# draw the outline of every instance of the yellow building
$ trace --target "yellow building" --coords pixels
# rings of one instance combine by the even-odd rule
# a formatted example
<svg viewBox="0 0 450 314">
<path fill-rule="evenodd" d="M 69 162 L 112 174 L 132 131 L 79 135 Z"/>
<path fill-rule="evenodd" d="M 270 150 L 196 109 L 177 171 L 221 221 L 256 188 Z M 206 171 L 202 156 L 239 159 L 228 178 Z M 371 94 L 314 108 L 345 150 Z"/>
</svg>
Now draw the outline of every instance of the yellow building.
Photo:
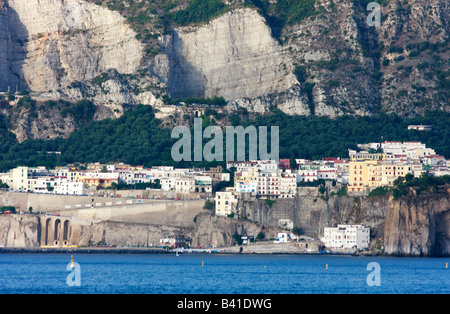
<svg viewBox="0 0 450 314">
<path fill-rule="evenodd" d="M 365 160 L 363 161 L 351 161 L 349 164 L 349 180 L 348 191 L 355 192 L 364 192 L 368 188 L 374 188 L 382 186 L 392 186 L 394 181 L 399 177 L 403 177 L 409 173 L 414 174 L 414 165 L 401 163 L 377 161 L 375 160 Z"/>
<path fill-rule="evenodd" d="M 351 161 L 359 161 L 370 160 L 374 161 L 381 160 L 385 160 L 386 158 L 386 154 L 382 153 L 370 153 L 366 151 L 358 152 L 354 150 L 349 150 L 349 156 Z"/>
<path fill-rule="evenodd" d="M 355 192 L 360 192 L 364 191 L 369 185 L 369 168 L 371 168 L 371 172 L 373 172 L 373 168 L 377 167 L 378 161 L 367 160 L 363 161 L 351 161 L 349 164 L 349 180 L 348 191 Z"/>
<path fill-rule="evenodd" d="M 215 201 L 215 209 L 216 215 L 226 216 L 231 214 L 236 211 L 237 207 L 238 200 L 238 196 L 236 192 L 235 193 L 233 188 L 227 188 L 226 191 L 220 192 L 216 192 Z"/>
</svg>

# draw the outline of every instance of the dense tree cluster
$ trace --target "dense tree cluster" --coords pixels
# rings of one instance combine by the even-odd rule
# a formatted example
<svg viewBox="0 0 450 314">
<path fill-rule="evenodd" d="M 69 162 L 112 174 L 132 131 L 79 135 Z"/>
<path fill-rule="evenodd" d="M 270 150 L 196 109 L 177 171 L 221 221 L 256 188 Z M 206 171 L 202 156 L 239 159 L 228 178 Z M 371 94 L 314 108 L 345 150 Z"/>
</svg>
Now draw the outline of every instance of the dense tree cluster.
<svg viewBox="0 0 450 314">
<path fill-rule="evenodd" d="M 109 119 L 81 124 L 79 128 L 66 139 L 59 138 L 54 140 L 28 140 L 20 144 L 9 130 L 9 123 L 4 116 L 0 114 L 0 171 L 5 171 L 20 165 L 35 166 L 41 165 L 49 167 L 70 163 L 99 162 L 105 163 L 113 161 L 145 166 L 168 165 L 179 167 L 206 166 L 215 166 L 224 163 L 190 162 L 175 163 L 171 157 L 171 148 L 178 139 L 171 139 L 171 129 L 161 127 L 161 121 L 155 118 L 152 107 L 139 105 L 128 111 L 119 119 Z M 442 112 L 433 112 L 422 117 L 406 118 L 395 115 L 382 114 L 370 117 L 344 116 L 335 119 L 315 116 L 289 116 L 275 109 L 272 113 L 252 119 L 244 112 L 234 114 L 235 123 L 245 127 L 253 125 L 257 128 L 261 126 L 279 126 L 280 138 L 280 158 L 296 158 L 319 159 L 325 157 L 348 157 L 348 149 L 357 149 L 357 143 L 379 142 L 387 140 L 408 141 L 420 141 L 435 149 L 438 154 L 450 158 L 450 128 L 447 122 L 450 118 L 450 113 Z M 90 119 L 90 104 L 84 102 L 76 105 L 80 111 L 80 120 Z M 421 132 L 407 129 L 410 124 L 429 124 L 434 126 L 432 132 Z M 270 144 L 270 134 L 267 140 Z"/>
</svg>

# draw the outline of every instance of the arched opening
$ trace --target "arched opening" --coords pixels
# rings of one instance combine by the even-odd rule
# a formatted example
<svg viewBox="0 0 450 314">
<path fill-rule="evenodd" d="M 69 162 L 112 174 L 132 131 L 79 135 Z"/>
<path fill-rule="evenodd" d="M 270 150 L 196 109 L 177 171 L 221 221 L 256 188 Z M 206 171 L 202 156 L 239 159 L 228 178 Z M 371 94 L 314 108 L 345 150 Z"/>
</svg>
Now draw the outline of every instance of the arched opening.
<svg viewBox="0 0 450 314">
<path fill-rule="evenodd" d="M 48 245 L 49 244 L 51 240 L 50 239 L 51 229 L 50 231 L 51 225 L 50 226 L 51 220 L 52 219 L 48 218 L 45 223 L 44 236 L 44 245 Z"/>
<path fill-rule="evenodd" d="M 67 243 L 69 232 L 69 220 L 65 220 L 67 221 L 64 221 L 63 228 L 63 241 L 66 241 Z"/>
<path fill-rule="evenodd" d="M 55 222 L 54 229 L 54 237 L 55 245 L 57 245 L 57 243 L 55 242 L 59 241 L 60 236 L 61 232 L 60 233 L 61 226 L 61 222 L 58 218 Z"/>
</svg>

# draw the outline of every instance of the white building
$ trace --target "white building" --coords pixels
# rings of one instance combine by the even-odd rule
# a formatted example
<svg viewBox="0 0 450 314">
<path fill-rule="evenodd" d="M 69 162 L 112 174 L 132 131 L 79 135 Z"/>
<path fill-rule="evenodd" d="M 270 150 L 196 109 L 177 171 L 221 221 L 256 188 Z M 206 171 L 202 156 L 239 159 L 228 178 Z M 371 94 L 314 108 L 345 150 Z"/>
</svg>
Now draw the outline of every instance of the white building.
<svg viewBox="0 0 450 314">
<path fill-rule="evenodd" d="M 281 232 L 277 234 L 277 239 L 273 242 L 276 243 L 286 243 L 292 240 L 291 239 L 290 233 L 286 232 Z"/>
<path fill-rule="evenodd" d="M 417 159 L 426 156 L 434 155 L 437 153 L 433 149 L 425 147 L 427 145 L 420 142 L 407 142 L 391 141 L 387 141 L 383 143 L 382 142 L 381 147 L 384 153 L 394 155 L 406 155 L 406 157 L 413 159 Z"/>
<path fill-rule="evenodd" d="M 320 179 L 327 180 L 337 180 L 337 169 L 335 168 L 324 166 L 317 171 L 317 179 L 320 180 Z"/>
<path fill-rule="evenodd" d="M 194 177 L 181 177 L 179 178 L 175 178 L 175 191 L 178 193 L 186 193 L 186 194 L 195 192 L 196 181 Z"/>
<path fill-rule="evenodd" d="M 282 172 L 281 175 L 280 186 L 279 190 L 280 192 L 280 196 L 278 197 L 286 198 L 290 198 L 294 197 L 297 193 L 297 175 L 296 173 L 286 172 Z"/>
<path fill-rule="evenodd" d="M 258 174 L 257 183 L 257 192 L 259 196 L 275 197 L 279 197 L 280 193 L 281 177 L 276 174 L 278 173 L 274 172 L 262 172 Z"/>
<path fill-rule="evenodd" d="M 313 169 L 301 169 L 297 172 L 299 173 L 299 178 L 300 182 L 312 182 L 317 181 L 318 177 L 317 170 Z"/>
<path fill-rule="evenodd" d="M 278 163 L 274 160 L 263 160 L 261 161 L 257 161 L 257 165 L 258 169 L 264 172 L 276 172 L 278 169 Z"/>
<path fill-rule="evenodd" d="M 183 176 L 181 177 L 160 178 L 160 182 L 161 186 L 161 190 L 166 192 L 169 191 L 174 191 L 177 193 L 182 193 L 186 194 L 193 193 L 212 193 L 212 179 L 207 176 Z"/>
<path fill-rule="evenodd" d="M 37 184 L 41 185 L 41 181 L 39 184 L 38 181 L 39 179 L 43 179 L 49 176 L 49 172 L 43 167 L 33 167 L 35 168 L 27 167 L 18 167 L 11 170 L 5 175 L 3 175 L 2 180 L 4 183 L 8 184 L 11 190 L 27 192 L 34 192 L 34 185 Z"/>
<path fill-rule="evenodd" d="M 335 228 L 329 228 L 331 227 L 324 228 L 324 235 L 322 239 L 326 247 L 330 248 L 359 249 L 364 249 L 369 248 L 370 238 L 370 228 L 360 225 L 339 225 Z"/>
<path fill-rule="evenodd" d="M 170 191 L 175 189 L 175 178 L 171 177 L 173 178 L 161 178 L 160 181 L 161 186 L 161 190 L 165 192 Z"/>
<path fill-rule="evenodd" d="M 256 194 L 258 190 L 258 185 L 257 181 L 250 181 L 236 180 L 235 186 L 236 192 L 241 193 L 252 193 Z"/>
</svg>

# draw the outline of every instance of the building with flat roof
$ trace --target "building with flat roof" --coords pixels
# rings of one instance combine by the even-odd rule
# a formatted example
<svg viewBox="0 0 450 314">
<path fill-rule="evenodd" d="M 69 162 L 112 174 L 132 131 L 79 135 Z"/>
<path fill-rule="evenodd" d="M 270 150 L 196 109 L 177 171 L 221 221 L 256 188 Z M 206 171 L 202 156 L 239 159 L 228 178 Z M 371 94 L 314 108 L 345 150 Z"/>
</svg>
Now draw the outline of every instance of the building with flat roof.
<svg viewBox="0 0 450 314">
<path fill-rule="evenodd" d="M 359 249 L 365 249 L 369 248 L 370 238 L 370 228 L 360 225 L 339 225 L 336 227 L 328 227 L 324 228 L 324 235 L 322 239 L 321 239 L 325 246 L 329 248 Z"/>
</svg>

